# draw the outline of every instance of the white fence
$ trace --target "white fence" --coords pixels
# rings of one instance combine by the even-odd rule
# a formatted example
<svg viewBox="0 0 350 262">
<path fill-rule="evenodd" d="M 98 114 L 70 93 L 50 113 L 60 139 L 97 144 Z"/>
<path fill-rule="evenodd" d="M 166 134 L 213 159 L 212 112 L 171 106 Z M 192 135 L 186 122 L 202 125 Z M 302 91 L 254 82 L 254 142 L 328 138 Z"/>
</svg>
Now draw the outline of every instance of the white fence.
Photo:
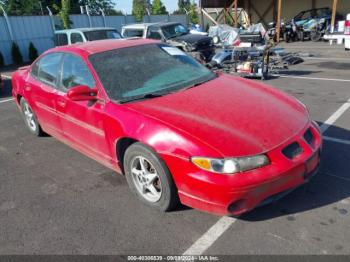
<svg viewBox="0 0 350 262">
<path fill-rule="evenodd" d="M 54 33 L 53 24 L 58 23 L 57 16 L 53 20 L 48 16 L 12 16 L 8 17 L 8 25 L 4 16 L 0 16 L 0 51 L 4 57 L 5 64 L 12 64 L 11 50 L 12 42 L 16 42 L 18 45 L 25 61 L 29 61 L 28 52 L 29 43 L 32 42 L 37 49 L 39 54 L 55 46 L 54 45 L 53 35 Z M 93 16 L 89 17 L 86 15 L 71 15 L 70 19 L 72 22 L 71 28 L 90 27 L 113 27 L 120 31 L 122 26 L 126 24 L 135 23 L 136 21 L 134 16 Z M 188 19 L 186 15 L 161 15 L 157 16 L 144 16 L 144 22 L 156 22 L 171 21 L 180 22 L 184 24 L 188 24 Z"/>
</svg>

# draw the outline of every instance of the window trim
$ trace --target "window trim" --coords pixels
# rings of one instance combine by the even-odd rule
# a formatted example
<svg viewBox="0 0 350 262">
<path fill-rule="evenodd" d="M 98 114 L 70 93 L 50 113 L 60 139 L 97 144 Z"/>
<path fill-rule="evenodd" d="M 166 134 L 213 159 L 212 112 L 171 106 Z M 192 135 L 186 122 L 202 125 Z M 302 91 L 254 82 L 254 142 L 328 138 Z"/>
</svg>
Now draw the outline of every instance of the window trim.
<svg viewBox="0 0 350 262">
<path fill-rule="evenodd" d="M 39 82 L 46 85 L 51 87 L 57 90 L 59 89 L 58 85 L 58 81 L 60 78 L 61 73 L 62 69 L 62 64 L 64 53 L 65 52 L 51 52 L 49 53 L 44 55 L 38 59 L 35 63 L 35 64 L 39 63 L 38 70 L 38 75 L 36 76 L 32 73 L 33 65 L 31 66 L 30 71 L 30 76 Z M 54 55 L 55 54 L 60 54 L 61 56 L 59 64 L 59 71 L 58 71 L 56 80 L 54 84 L 44 80 L 41 78 L 39 76 L 40 68 L 41 70 L 40 61 L 44 58 L 50 55 Z"/>
<path fill-rule="evenodd" d="M 55 33 L 55 45 L 58 46 L 62 46 L 69 45 L 70 42 L 67 34 L 65 33 Z M 63 35 L 65 36 L 67 41 L 66 41 L 67 43 L 66 44 L 62 44 L 60 40 L 60 36 Z"/>
<path fill-rule="evenodd" d="M 67 89 L 67 88 L 63 86 L 62 82 L 63 76 L 64 62 L 64 58 L 67 56 L 72 56 L 76 57 L 82 61 L 85 65 L 89 72 L 91 76 L 94 81 L 94 86 L 90 89 L 97 88 L 97 82 L 95 77 L 94 76 L 85 60 L 80 56 L 76 54 L 68 52 L 62 52 L 63 54 L 61 61 L 60 74 L 57 85 L 58 85 L 58 89 L 64 93 L 69 93 L 67 92 L 71 89 Z"/>
<path fill-rule="evenodd" d="M 81 43 L 84 43 L 84 38 L 83 34 L 82 34 L 79 32 L 71 32 L 69 37 L 70 37 L 69 41 L 70 39 L 70 44 Z M 72 38 L 72 36 L 75 34 L 80 36 L 82 41 L 80 42 L 81 41 L 75 42 L 73 43 Z"/>
</svg>

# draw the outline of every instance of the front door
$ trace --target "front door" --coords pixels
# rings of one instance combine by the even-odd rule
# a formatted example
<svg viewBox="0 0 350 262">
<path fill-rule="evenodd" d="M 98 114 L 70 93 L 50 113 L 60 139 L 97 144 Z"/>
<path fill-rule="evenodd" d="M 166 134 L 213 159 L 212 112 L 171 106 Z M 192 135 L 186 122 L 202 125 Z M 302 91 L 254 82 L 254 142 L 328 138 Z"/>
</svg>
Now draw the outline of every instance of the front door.
<svg viewBox="0 0 350 262">
<path fill-rule="evenodd" d="M 87 153 L 91 154 L 104 162 L 107 160 L 110 164 L 112 162 L 109 142 L 105 134 L 104 127 L 104 103 L 97 101 L 73 101 L 67 97 L 67 92 L 74 87 L 84 85 L 91 88 L 95 88 L 96 83 L 90 71 L 85 63 L 80 57 L 70 54 L 65 54 L 63 58 L 62 76 L 60 82 L 60 95 L 57 99 L 57 110 L 61 123 L 63 134 L 70 140 L 75 143 Z"/>
</svg>

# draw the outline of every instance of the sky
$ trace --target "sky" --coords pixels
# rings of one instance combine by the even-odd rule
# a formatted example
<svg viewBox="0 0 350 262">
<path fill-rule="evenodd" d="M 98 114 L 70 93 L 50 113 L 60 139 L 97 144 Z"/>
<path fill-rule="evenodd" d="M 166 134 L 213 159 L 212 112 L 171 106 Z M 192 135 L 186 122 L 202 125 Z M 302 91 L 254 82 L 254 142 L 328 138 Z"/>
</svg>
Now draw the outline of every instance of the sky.
<svg viewBox="0 0 350 262">
<path fill-rule="evenodd" d="M 114 0 L 116 3 L 115 9 L 120 10 L 124 12 L 126 11 L 129 14 L 131 14 L 132 6 L 132 0 Z M 177 5 L 178 1 L 176 0 L 162 0 L 163 3 L 166 7 L 167 11 L 172 12 L 176 10 L 177 10 Z"/>
</svg>

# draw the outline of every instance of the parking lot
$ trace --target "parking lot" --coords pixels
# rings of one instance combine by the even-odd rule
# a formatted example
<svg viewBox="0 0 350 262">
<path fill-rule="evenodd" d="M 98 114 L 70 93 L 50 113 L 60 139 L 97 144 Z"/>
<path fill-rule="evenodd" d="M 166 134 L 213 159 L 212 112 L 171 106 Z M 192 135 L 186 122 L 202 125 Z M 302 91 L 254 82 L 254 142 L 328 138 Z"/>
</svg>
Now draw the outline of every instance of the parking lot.
<svg viewBox="0 0 350 262">
<path fill-rule="evenodd" d="M 117 174 L 50 137 L 38 138 L 29 134 L 11 96 L 10 79 L 5 80 L 5 89 L 0 92 L 0 254 L 121 254 L 125 255 L 186 254 L 210 254 L 214 255 L 237 254 L 350 254 L 350 140 L 350 53 L 344 51 L 343 47 L 330 46 L 326 43 L 297 42 L 285 45 L 288 50 L 302 52 L 306 57 L 304 62 L 264 82 L 298 98 L 309 107 L 312 118 L 320 124 L 325 136 L 320 172 L 308 183 L 277 202 L 257 209 L 238 218 L 220 217 L 181 206 L 175 212 L 161 213 L 145 206 L 132 195 L 123 176 Z M 5 72 L 9 78 L 12 72 Z"/>
</svg>

